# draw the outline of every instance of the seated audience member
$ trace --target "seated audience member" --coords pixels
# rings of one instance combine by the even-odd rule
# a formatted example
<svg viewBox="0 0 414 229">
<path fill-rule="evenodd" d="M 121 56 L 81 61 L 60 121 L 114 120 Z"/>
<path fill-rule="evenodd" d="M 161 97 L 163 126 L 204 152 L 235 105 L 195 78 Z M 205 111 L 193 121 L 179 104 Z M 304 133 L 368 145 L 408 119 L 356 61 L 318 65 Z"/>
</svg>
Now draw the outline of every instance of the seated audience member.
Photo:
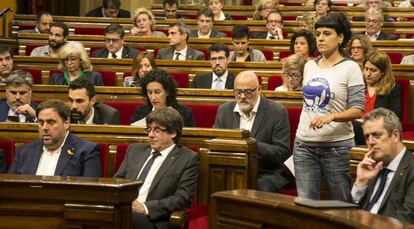
<svg viewBox="0 0 414 229">
<path fill-rule="evenodd" d="M 237 25 L 233 27 L 233 29 L 232 42 L 235 50 L 230 52 L 230 59 L 231 61 L 240 62 L 263 62 L 267 61 L 263 53 L 259 50 L 249 48 L 249 28 L 245 25 Z"/>
<path fill-rule="evenodd" d="M 315 0 L 313 6 L 314 4 L 314 7 L 315 11 L 318 16 L 326 16 L 330 11 L 333 5 L 332 1 L 330 0 Z"/>
<path fill-rule="evenodd" d="M 166 36 L 163 32 L 159 31 L 155 31 L 156 21 L 154 16 L 151 11 L 145 8 L 138 8 L 134 13 L 134 15 L 132 19 L 133 21 L 133 25 L 134 25 L 131 29 L 131 35 L 143 37 L 166 37 Z"/>
<path fill-rule="evenodd" d="M 71 81 L 75 80 L 79 77 L 84 77 L 88 79 L 96 86 L 102 86 L 104 85 L 102 77 L 100 73 L 92 71 L 92 65 L 83 45 L 79 42 L 71 41 L 73 42 L 69 42 L 60 48 L 59 53 L 59 57 L 60 59 L 58 68 L 64 72 L 60 73 L 55 73 L 50 76 L 48 84 L 51 85 L 69 85 Z"/>
<path fill-rule="evenodd" d="M 312 59 L 317 56 L 318 52 L 314 35 L 308 30 L 303 29 L 298 32 L 293 34 L 291 38 L 290 45 L 290 50 L 296 54 L 298 54 L 302 55 L 309 60 L 310 59 Z"/>
<path fill-rule="evenodd" d="M 391 62 L 387 54 L 383 51 L 374 49 L 366 55 L 363 61 L 363 74 L 366 88 L 365 93 L 365 108 L 364 115 L 376 108 L 383 107 L 391 110 L 399 117 L 401 117 L 401 98 L 400 87 L 396 83 L 393 75 Z M 355 137 L 355 143 L 358 145 L 365 145 L 365 138 L 362 131 L 361 125 L 362 119 L 358 119 L 353 122 Z"/>
<path fill-rule="evenodd" d="M 124 45 L 124 28 L 119 24 L 110 24 L 105 30 L 105 48 L 100 49 L 93 52 L 91 56 L 99 58 L 117 59 L 128 58 L 134 58 L 138 54 L 137 50 Z"/>
<path fill-rule="evenodd" d="M 212 29 L 214 24 L 213 14 L 210 8 L 206 7 L 205 8 L 201 8 L 198 12 L 197 17 L 197 21 L 198 29 L 196 30 L 192 30 L 190 33 L 190 37 L 197 38 L 222 38 L 226 37 L 226 34 L 217 31 Z"/>
<path fill-rule="evenodd" d="M 368 37 L 371 41 L 380 40 L 395 40 L 399 39 L 399 36 L 392 34 L 386 34 L 381 31 L 384 23 L 384 17 L 383 13 L 381 9 L 371 8 L 369 8 L 365 13 L 366 31 L 361 33 L 367 35 Z"/>
<path fill-rule="evenodd" d="M 225 0 L 208 0 L 206 1 L 208 6 L 212 11 L 214 15 L 213 20 L 216 21 L 232 20 L 232 19 L 231 15 L 226 14 L 222 11 L 223 5 L 223 1 Z"/>
<path fill-rule="evenodd" d="M 306 0 L 304 4 L 302 5 L 309 6 L 314 6 L 315 0 Z"/>
<path fill-rule="evenodd" d="M 169 45 L 171 46 L 164 48 L 160 49 L 157 54 L 157 59 L 176 60 L 204 60 L 205 58 L 204 54 L 200 51 L 193 49 L 187 45 L 188 40 L 190 35 L 190 31 L 186 24 L 180 22 L 169 25 L 168 33 Z"/>
<path fill-rule="evenodd" d="M 313 13 L 305 13 L 301 18 L 298 17 L 299 22 L 300 20 L 300 28 L 308 30 L 312 32 L 312 34 L 315 34 L 315 24 L 319 17 L 317 14 Z"/>
<path fill-rule="evenodd" d="M 85 78 L 78 78 L 70 83 L 69 88 L 68 95 L 69 101 L 71 105 L 71 123 L 80 124 L 105 124 L 116 125 L 120 124 L 120 114 L 118 110 L 107 105 L 96 101 L 95 88 L 91 81 Z"/>
<path fill-rule="evenodd" d="M 143 181 L 143 183 L 138 190 L 138 197 L 132 204 L 132 228 L 172 228 L 169 222 L 169 218 L 172 212 L 178 210 L 182 210 L 190 206 L 194 195 L 196 191 L 196 187 L 199 170 L 199 160 L 197 155 L 185 146 L 180 145 L 180 139 L 182 134 L 183 122 L 182 118 L 176 110 L 168 107 L 157 109 L 148 114 L 145 125 L 145 130 L 148 135 L 149 144 L 132 144 L 128 147 L 126 155 L 114 177 L 117 178 L 124 178 Z"/>
<path fill-rule="evenodd" d="M 402 2 L 399 4 L 399 7 L 414 7 L 414 0 L 406 0 Z"/>
<path fill-rule="evenodd" d="M 20 33 L 37 33 L 48 34 L 52 23 L 53 23 L 53 18 L 51 14 L 49 12 L 45 11 L 41 11 L 41 12 L 37 14 L 36 19 L 36 25 L 34 29 L 22 30 L 18 32 Z"/>
<path fill-rule="evenodd" d="M 350 50 L 351 58 L 361 66 L 361 69 L 363 69 L 362 63 L 365 56 L 372 48 L 372 44 L 368 37 L 366 35 L 362 34 L 357 34 L 351 38 L 349 50 Z"/>
<path fill-rule="evenodd" d="M 3 149 L 0 149 L 0 173 L 7 173 L 7 167 L 5 159 L 5 153 Z"/>
<path fill-rule="evenodd" d="M 307 59 L 305 56 L 298 54 L 294 54 L 290 56 L 284 61 L 282 69 L 283 73 L 283 85 L 276 88 L 275 87 L 275 91 L 301 91 L 302 89 L 303 74 L 304 68 L 305 63 L 306 65 Z"/>
<path fill-rule="evenodd" d="M 142 95 L 146 100 L 146 105 L 138 107 L 134 113 L 131 120 L 131 125 L 138 126 L 145 126 L 146 118 L 151 111 L 166 107 L 171 107 L 177 110 L 181 115 L 185 126 L 194 126 L 191 108 L 183 106 L 178 104 L 176 98 L 177 91 L 177 87 L 175 82 L 165 71 L 160 69 L 155 70 L 150 72 L 145 75 L 145 76 L 140 82 L 142 89 Z"/>
<path fill-rule="evenodd" d="M 266 19 L 266 26 L 267 32 L 258 32 L 252 33 L 251 38 L 254 39 L 274 39 L 279 40 L 284 39 L 283 32 L 282 33 L 283 25 L 283 18 L 282 14 L 278 11 L 271 11 L 268 15 Z"/>
<path fill-rule="evenodd" d="M 362 125 L 365 138 L 367 142 L 368 150 L 363 159 L 358 165 L 356 179 L 352 189 L 352 198 L 355 203 L 358 203 L 361 208 L 374 214 L 389 216 L 410 224 L 414 224 L 414 213 L 413 215 L 414 204 L 412 195 L 414 187 L 414 171 L 414 159 L 413 153 L 407 150 L 402 141 L 403 136 L 401 124 L 398 117 L 390 110 L 383 108 L 377 108 L 364 116 Z"/>
<path fill-rule="evenodd" d="M 67 38 L 69 34 L 69 31 L 67 25 L 62 22 L 53 22 L 50 27 L 48 41 L 48 45 L 37 47 L 33 49 L 30 55 L 31 56 L 42 57 L 58 57 L 58 52 L 60 48 L 61 47 L 67 42 Z"/>
<path fill-rule="evenodd" d="M 409 65 L 410 65 L 414 64 L 414 54 L 410 54 L 412 55 L 404 56 L 400 64 Z"/>
<path fill-rule="evenodd" d="M 90 17 L 101 17 L 120 18 L 130 18 L 130 12 L 126 10 L 120 9 L 121 4 L 120 0 L 102 0 L 102 6 L 88 12 L 85 16 Z"/>
<path fill-rule="evenodd" d="M 61 100 L 47 100 L 39 105 L 36 110 L 36 114 L 39 125 L 39 138 L 28 143 L 17 149 L 8 173 L 19 174 L 29 174 L 47 176 L 73 176 L 96 177 L 101 176 L 101 167 L 99 155 L 99 148 L 97 144 L 79 138 L 72 134 L 69 129 L 70 123 L 70 109 Z"/>
<path fill-rule="evenodd" d="M 277 102 L 272 101 L 267 99 L 261 95 L 261 87 L 259 84 L 257 76 L 254 72 L 249 71 L 245 71 L 238 74 L 234 83 L 234 89 L 235 101 L 228 102 L 220 106 L 217 113 L 213 128 L 238 129 L 245 129 L 250 131 L 250 137 L 257 141 L 257 165 L 258 169 L 257 180 L 257 189 L 261 191 L 276 192 L 280 191 L 291 180 L 291 175 L 288 169 L 283 163 L 289 156 L 289 140 L 290 132 L 288 114 L 285 108 Z"/>
<path fill-rule="evenodd" d="M 274 2 L 273 0 L 261 0 L 256 3 L 256 7 L 254 12 L 253 15 L 253 20 L 265 20 L 270 12 L 273 11 L 274 11 L 275 7 Z"/>
<path fill-rule="evenodd" d="M 38 105 L 32 102 L 31 101 L 33 80 L 30 74 L 24 71 L 20 70 L 14 70 L 5 81 L 6 89 L 6 98 L 1 100 L 0 101 L 0 122 L 8 121 L 19 122 L 32 122 L 36 119 L 36 115 L 35 110 Z"/>
<path fill-rule="evenodd" d="M 379 10 L 386 7 L 391 7 L 391 4 L 388 2 L 380 0 L 366 0 L 366 4 L 361 4 L 356 7 L 365 7 L 367 11 L 371 8 Z M 353 17 L 352 21 L 365 21 L 367 20 L 366 17 Z M 395 21 L 394 18 L 390 17 L 384 17 L 383 15 L 383 21 L 388 22 L 393 22 Z"/>
<path fill-rule="evenodd" d="M 143 51 L 134 58 L 132 68 L 132 76 L 125 77 L 123 85 L 126 87 L 139 87 L 139 82 L 145 75 L 147 73 L 156 69 L 157 67 L 154 57 L 152 52 L 144 51 Z"/>
<path fill-rule="evenodd" d="M 166 19 L 180 19 L 184 18 L 182 16 L 178 14 L 179 1 L 177 0 L 163 0 L 163 7 L 164 15 Z"/>
<path fill-rule="evenodd" d="M 13 69 L 13 52 L 9 46 L 1 45 L 0 46 L 0 85 L 4 85 L 4 82 L 12 71 Z"/>
<path fill-rule="evenodd" d="M 221 43 L 216 43 L 209 47 L 210 61 L 212 72 L 207 73 L 197 74 L 194 78 L 191 85 L 192 88 L 200 88 L 223 89 L 233 89 L 234 80 L 235 76 L 228 71 L 229 57 L 229 49 L 225 44 Z"/>
</svg>

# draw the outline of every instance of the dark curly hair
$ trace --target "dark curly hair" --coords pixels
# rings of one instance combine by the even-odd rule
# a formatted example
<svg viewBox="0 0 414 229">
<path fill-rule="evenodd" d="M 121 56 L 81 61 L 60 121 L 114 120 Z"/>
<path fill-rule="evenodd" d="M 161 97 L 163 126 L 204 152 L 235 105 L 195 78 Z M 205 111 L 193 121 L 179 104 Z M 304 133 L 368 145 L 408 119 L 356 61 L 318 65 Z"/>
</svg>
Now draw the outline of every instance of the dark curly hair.
<svg viewBox="0 0 414 229">
<path fill-rule="evenodd" d="M 139 81 L 142 89 L 142 96 L 144 96 L 146 100 L 147 104 L 151 104 L 147 94 L 147 85 L 152 82 L 156 82 L 160 83 L 166 92 L 167 93 L 166 104 L 168 106 L 173 106 L 177 104 L 176 96 L 177 94 L 177 85 L 174 79 L 171 78 L 167 72 L 161 69 L 156 69 L 156 70 L 146 73 L 143 79 Z"/>
<path fill-rule="evenodd" d="M 318 52 L 315 38 L 312 32 L 308 30 L 304 29 L 301 30 L 293 34 L 291 38 L 290 45 L 290 49 L 293 53 L 296 39 L 299 37 L 304 37 L 306 40 L 308 44 L 309 50 L 309 56 L 315 57 L 316 55 L 317 57 Z"/>
</svg>

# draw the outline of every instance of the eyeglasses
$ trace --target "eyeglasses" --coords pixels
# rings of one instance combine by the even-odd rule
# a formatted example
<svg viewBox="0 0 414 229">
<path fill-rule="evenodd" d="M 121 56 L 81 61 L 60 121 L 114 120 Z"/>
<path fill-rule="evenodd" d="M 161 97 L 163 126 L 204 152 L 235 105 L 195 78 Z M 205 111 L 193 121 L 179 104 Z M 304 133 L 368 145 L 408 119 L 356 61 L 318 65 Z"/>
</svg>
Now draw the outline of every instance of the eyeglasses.
<svg viewBox="0 0 414 229">
<path fill-rule="evenodd" d="M 212 62 L 218 62 L 216 61 L 220 62 L 224 62 L 227 58 L 223 56 L 218 56 L 220 57 L 211 57 L 210 60 Z"/>
<path fill-rule="evenodd" d="M 64 59 L 62 59 L 63 61 L 67 63 L 70 62 L 74 62 L 80 59 L 77 57 L 71 56 L 69 57 L 68 57 Z"/>
<path fill-rule="evenodd" d="M 300 73 L 296 72 L 283 72 L 283 75 L 288 77 L 294 80 L 296 80 L 302 77 L 302 75 Z"/>
<path fill-rule="evenodd" d="M 377 24 L 383 21 L 375 19 L 373 20 L 366 20 L 366 23 L 369 24 Z"/>
<path fill-rule="evenodd" d="M 158 127 L 153 128 L 149 127 L 148 126 L 145 130 L 146 135 L 147 134 L 151 133 L 152 130 L 154 132 L 152 133 L 158 134 L 162 134 L 160 133 L 165 132 L 169 129 L 162 129 Z"/>
<path fill-rule="evenodd" d="M 236 96 L 241 96 L 243 94 L 247 97 L 251 97 L 255 91 L 260 87 L 258 85 L 256 88 L 252 89 L 234 89 L 233 91 Z"/>
<path fill-rule="evenodd" d="M 363 47 L 361 46 L 351 46 L 351 48 L 349 49 L 354 50 L 363 50 Z"/>
<path fill-rule="evenodd" d="M 283 23 L 279 20 L 268 20 L 267 23 L 270 24 L 274 24 L 272 23 L 276 24 L 280 24 Z"/>
<path fill-rule="evenodd" d="M 108 43 L 112 43 L 110 42 L 114 43 L 118 42 L 122 39 L 112 38 L 105 38 L 105 42 Z"/>
</svg>

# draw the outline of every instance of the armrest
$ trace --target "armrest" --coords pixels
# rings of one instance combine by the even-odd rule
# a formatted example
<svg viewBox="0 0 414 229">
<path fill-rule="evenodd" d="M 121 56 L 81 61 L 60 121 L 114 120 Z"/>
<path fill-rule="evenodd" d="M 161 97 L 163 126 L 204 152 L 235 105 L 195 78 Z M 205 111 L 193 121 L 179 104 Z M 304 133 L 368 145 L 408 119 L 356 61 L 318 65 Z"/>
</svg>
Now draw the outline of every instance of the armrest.
<svg viewBox="0 0 414 229">
<path fill-rule="evenodd" d="M 188 212 L 185 208 L 184 210 L 178 211 L 173 211 L 171 215 L 169 221 L 175 228 L 179 228 L 181 229 L 185 228 L 186 225 L 188 220 Z"/>
</svg>

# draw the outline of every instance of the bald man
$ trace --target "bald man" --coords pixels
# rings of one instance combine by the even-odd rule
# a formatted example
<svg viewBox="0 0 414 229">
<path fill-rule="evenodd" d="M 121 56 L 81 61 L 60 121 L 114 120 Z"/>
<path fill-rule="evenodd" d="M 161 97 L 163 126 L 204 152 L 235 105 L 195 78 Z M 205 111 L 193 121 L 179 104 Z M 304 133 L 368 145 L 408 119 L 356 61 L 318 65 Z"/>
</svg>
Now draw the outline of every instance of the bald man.
<svg viewBox="0 0 414 229">
<path fill-rule="evenodd" d="M 261 191 L 275 192 L 279 191 L 288 184 L 292 176 L 288 169 L 285 167 L 284 162 L 290 155 L 289 151 L 290 131 L 288 116 L 286 109 L 278 103 L 267 99 L 261 95 L 261 87 L 258 81 L 257 75 L 251 71 L 245 71 L 238 74 L 234 82 L 234 89 L 235 101 L 228 102 L 220 106 L 215 121 L 214 128 L 241 129 L 246 129 L 251 132 L 250 137 L 257 141 L 258 164 L 257 189 Z"/>
</svg>

